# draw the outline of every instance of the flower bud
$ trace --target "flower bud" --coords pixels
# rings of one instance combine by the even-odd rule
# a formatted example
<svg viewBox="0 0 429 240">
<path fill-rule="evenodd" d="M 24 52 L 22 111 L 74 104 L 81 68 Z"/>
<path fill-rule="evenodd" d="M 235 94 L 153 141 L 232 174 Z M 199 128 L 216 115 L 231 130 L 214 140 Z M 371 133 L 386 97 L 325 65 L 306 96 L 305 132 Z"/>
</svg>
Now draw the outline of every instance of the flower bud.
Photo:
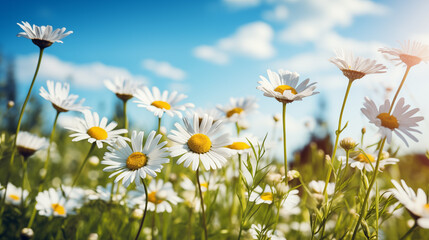
<svg viewBox="0 0 429 240">
<path fill-rule="evenodd" d="M 8 100 L 7 107 L 9 109 L 11 109 L 13 106 L 14 108 L 15 102 L 11 100 L 9 102 Z"/>
<path fill-rule="evenodd" d="M 299 178 L 300 177 L 300 173 L 298 171 L 294 170 L 291 170 L 287 172 L 287 177 L 289 182 L 290 181 L 296 178 Z"/>
<path fill-rule="evenodd" d="M 89 234 L 89 235 L 87 239 L 90 240 L 98 240 L 99 237 L 97 233 L 93 233 Z"/>
<path fill-rule="evenodd" d="M 138 220 L 142 218 L 144 213 L 145 212 L 141 209 L 137 208 L 138 209 L 134 209 L 131 214 L 132 219 Z"/>
<path fill-rule="evenodd" d="M 34 233 L 32 229 L 30 228 L 23 228 L 21 232 L 21 236 L 20 234 L 22 240 L 28 240 L 33 238 L 34 237 Z"/>
<path fill-rule="evenodd" d="M 344 150 L 348 151 L 352 150 L 358 145 L 354 140 L 354 139 L 350 137 L 347 137 L 345 138 L 340 141 L 340 145 Z"/>
<path fill-rule="evenodd" d="M 91 156 L 88 160 L 90 164 L 90 165 L 95 166 L 97 166 L 99 163 L 100 162 L 98 157 L 96 156 Z"/>
<path fill-rule="evenodd" d="M 275 123 L 276 121 L 276 123 L 280 121 L 281 119 L 281 118 L 280 114 L 277 114 L 273 115 L 273 119 Z"/>
<path fill-rule="evenodd" d="M 364 126 L 361 130 L 361 133 L 364 134 L 366 133 L 366 128 Z"/>
</svg>

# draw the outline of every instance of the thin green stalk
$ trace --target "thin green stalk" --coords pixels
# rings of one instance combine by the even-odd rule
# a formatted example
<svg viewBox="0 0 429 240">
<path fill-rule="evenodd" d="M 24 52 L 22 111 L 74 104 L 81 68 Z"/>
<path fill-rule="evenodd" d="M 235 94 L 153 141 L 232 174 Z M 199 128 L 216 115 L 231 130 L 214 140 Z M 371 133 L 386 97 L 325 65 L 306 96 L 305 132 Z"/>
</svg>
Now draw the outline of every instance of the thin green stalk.
<svg viewBox="0 0 429 240">
<path fill-rule="evenodd" d="M 334 145 L 332 157 L 331 156 L 332 165 L 335 160 L 337 148 L 338 147 L 339 137 L 342 130 L 342 120 L 343 114 L 348 96 L 352 85 L 353 81 L 349 80 L 349 81 L 345 95 L 343 101 L 342 107 L 341 109 L 339 118 L 338 127 L 335 133 L 336 135 L 335 143 Z M 327 186 L 329 182 L 331 176 L 332 170 L 332 168 L 329 168 L 327 177 L 326 178 L 325 183 L 325 187 L 323 193 L 325 196 L 326 199 L 327 197 L 326 192 Z"/>
<path fill-rule="evenodd" d="M 375 200 L 376 208 L 375 207 L 376 213 L 376 240 L 378 240 L 379 236 L 379 206 L 378 208 L 379 204 L 379 193 L 378 182 L 375 183 L 376 187 L 376 196 Z"/>
<path fill-rule="evenodd" d="M 151 239 L 154 240 L 155 238 L 155 229 L 156 213 L 156 206 L 155 204 L 155 209 L 152 215 L 152 219 L 151 234 Z"/>
<path fill-rule="evenodd" d="M 123 100 L 123 110 L 124 124 L 124 128 L 128 130 L 128 126 L 127 111 L 127 100 Z"/>
<path fill-rule="evenodd" d="M 12 148 L 12 152 L 6 177 L 6 180 L 4 186 L 4 192 L 3 197 L 1 201 L 1 205 L 0 216 L 3 214 L 4 210 L 4 204 L 9 181 L 10 179 L 10 175 L 12 167 L 13 167 L 14 159 L 16 152 L 16 144 L 18 133 L 19 133 L 22 120 L 25 109 L 30 97 L 32 89 L 40 67 L 43 54 L 43 48 L 40 48 L 39 56 L 38 61 L 35 72 L 30 87 L 23 105 L 21 109 L 17 126 L 15 135 L 15 139 Z"/>
<path fill-rule="evenodd" d="M 418 227 L 417 222 L 416 220 L 414 224 L 400 239 L 400 240 L 404 240 Z"/>
<path fill-rule="evenodd" d="M 236 129 L 237 137 L 239 137 L 241 129 L 238 123 L 238 121 L 234 124 L 236 125 Z"/>
<path fill-rule="evenodd" d="M 284 161 L 285 175 L 287 175 L 288 165 L 287 158 L 286 141 L 286 103 L 283 103 L 282 117 L 283 129 L 283 147 Z M 287 178 L 285 178 L 286 183 L 287 182 Z"/>
<path fill-rule="evenodd" d="M 206 219 L 204 207 L 204 202 L 202 193 L 201 188 L 201 186 L 199 178 L 199 166 L 196 171 L 196 175 L 198 186 L 200 198 L 202 213 L 202 224 L 203 224 L 205 240 L 209 239 L 208 238 L 207 228 L 206 223 Z"/>
<path fill-rule="evenodd" d="M 82 163 L 77 174 L 74 179 L 71 186 L 71 191 L 76 184 L 86 164 L 89 158 L 89 157 L 96 145 L 96 142 L 94 142 L 91 146 L 90 151 L 89 149 L 88 153 Z M 67 198 L 69 197 L 68 195 Z M 69 194 L 70 196 L 70 193 Z"/>
<path fill-rule="evenodd" d="M 25 214 L 25 210 L 24 212 L 25 206 L 24 192 L 25 188 L 24 185 L 27 172 L 28 161 L 27 157 L 24 157 L 23 162 L 23 172 L 22 177 L 21 194 L 21 206 L 23 210 L 23 215 Z"/>
<path fill-rule="evenodd" d="M 143 227 L 144 221 L 146 216 L 148 203 L 148 193 L 146 185 L 144 178 L 142 181 L 144 188 L 146 197 L 145 200 L 145 205 L 144 212 L 141 223 L 140 224 L 139 229 L 135 238 L 135 240 L 137 240 L 138 239 L 140 234 Z"/>
<path fill-rule="evenodd" d="M 39 191 L 39 192 L 43 190 L 43 184 L 45 181 L 47 177 L 49 164 L 50 160 L 50 152 L 54 136 L 57 122 L 59 115 L 62 112 L 58 111 L 57 111 L 53 125 L 51 132 L 50 139 L 49 138 L 49 143 L 47 151 L 47 156 L 45 162 L 44 167 L 46 174 L 43 178 L 41 182 L 42 187 Z"/>
<path fill-rule="evenodd" d="M 355 239 L 359 226 L 361 222 L 366 209 L 366 207 L 369 197 L 371 190 L 375 182 L 378 172 L 379 165 L 382 154 L 382 153 L 386 139 L 386 137 L 382 140 L 378 155 L 375 168 L 374 169 L 374 173 L 370 183 L 368 187 L 367 192 L 364 199 L 359 216 L 357 223 L 356 223 L 352 237 L 352 240 Z M 377 208 L 379 207 L 377 206 L 376 206 Z"/>
<path fill-rule="evenodd" d="M 411 68 L 410 66 L 407 66 L 406 70 L 403 77 L 399 87 L 398 88 L 391 103 L 390 109 L 389 110 L 389 114 L 390 114 L 393 108 L 395 102 L 404 83 L 409 72 Z"/>
</svg>

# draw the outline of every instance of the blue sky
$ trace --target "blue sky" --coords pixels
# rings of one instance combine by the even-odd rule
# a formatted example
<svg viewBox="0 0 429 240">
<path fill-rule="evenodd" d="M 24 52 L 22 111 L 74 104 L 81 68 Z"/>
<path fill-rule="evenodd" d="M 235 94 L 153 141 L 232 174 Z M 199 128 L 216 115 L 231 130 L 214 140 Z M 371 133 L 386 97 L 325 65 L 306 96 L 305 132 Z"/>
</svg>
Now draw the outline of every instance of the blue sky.
<svg viewBox="0 0 429 240">
<path fill-rule="evenodd" d="M 187 100 L 201 107 L 213 107 L 219 104 L 226 104 L 230 97 L 256 96 L 259 100 L 259 111 L 250 122 L 267 128 L 254 129 L 256 136 L 270 130 L 272 114 L 280 112 L 282 106 L 274 100 L 266 98 L 256 88 L 259 75 L 265 75 L 268 68 L 275 70 L 281 68 L 300 73 L 302 79 L 309 78 L 317 83 L 321 94 L 290 105 L 288 109 L 289 139 L 297 134 L 305 136 L 304 120 L 311 119 L 322 96 L 328 101 L 328 119 L 332 128 L 336 125 L 336 121 L 346 85 L 346 80 L 335 66 L 327 61 L 333 55 L 336 48 L 350 49 L 358 56 L 376 59 L 390 68 L 387 74 L 366 77 L 354 84 L 345 115 L 346 120 L 353 120 L 344 134 L 356 137 L 362 126 L 370 127 L 360 111 L 364 96 L 368 95 L 380 103 L 383 99 L 382 86 L 396 87 L 403 71 L 403 67 L 396 67 L 376 51 L 380 47 L 399 47 L 398 42 L 410 39 L 423 41 L 429 43 L 428 16 L 429 2 L 413 0 L 408 1 L 332 0 L 242 0 L 164 1 L 105 1 L 101 3 L 94 1 L 7 1 L 0 10 L 0 26 L 2 30 L 0 45 L 2 52 L 15 58 L 17 62 L 17 73 L 20 83 L 21 94 L 25 94 L 36 64 L 38 49 L 27 39 L 15 37 L 21 30 L 15 23 L 23 21 L 38 25 L 51 25 L 55 28 L 64 27 L 75 32 L 47 50 L 35 90 L 45 84 L 45 80 L 70 81 L 73 91 L 86 99 L 86 103 L 101 114 L 110 115 L 112 105 L 118 100 L 102 85 L 102 80 L 121 75 L 145 82 L 148 86 L 157 86 L 162 90 L 178 90 L 190 96 Z M 413 107 L 420 107 L 423 115 L 429 118 L 429 108 L 425 106 L 428 84 L 421 86 L 429 72 L 427 64 L 421 64 L 414 69 L 402 94 Z M 150 127 L 156 120 L 130 102 L 129 112 L 140 127 Z M 422 134 L 417 149 L 422 151 L 429 143 Z M 292 149 L 305 141 L 303 136 L 298 141 L 290 143 Z M 421 131 L 427 131 L 429 127 L 426 120 Z M 55 115 L 47 108 L 48 114 Z M 143 124 L 139 119 L 147 119 Z"/>
</svg>

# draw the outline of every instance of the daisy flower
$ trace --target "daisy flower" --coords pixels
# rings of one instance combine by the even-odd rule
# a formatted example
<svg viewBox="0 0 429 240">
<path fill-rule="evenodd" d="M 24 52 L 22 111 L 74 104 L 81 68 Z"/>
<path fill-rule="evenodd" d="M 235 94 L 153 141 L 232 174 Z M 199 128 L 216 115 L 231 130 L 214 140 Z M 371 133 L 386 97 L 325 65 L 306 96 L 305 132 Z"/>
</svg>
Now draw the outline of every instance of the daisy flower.
<svg viewBox="0 0 429 240">
<path fill-rule="evenodd" d="M 253 145 L 256 149 L 258 145 L 258 140 L 257 138 L 253 136 L 248 136 L 250 137 L 244 137 L 236 138 L 232 139 L 232 144 L 225 146 L 226 148 L 230 149 L 232 153 L 242 155 L 247 155 L 251 153 L 252 152 L 252 148 L 251 145 Z"/>
<path fill-rule="evenodd" d="M 198 108 L 194 109 L 190 112 L 188 112 L 187 116 L 190 118 L 192 118 L 195 112 L 198 116 L 203 116 L 206 114 L 211 117 L 213 118 L 213 122 L 215 122 L 224 118 L 222 114 L 222 112 L 215 108 L 211 109 L 207 109 Z M 201 118 L 200 120 L 202 120 Z"/>
<path fill-rule="evenodd" d="M 258 106 L 256 103 L 256 98 L 252 97 L 248 97 L 244 98 L 230 98 L 230 102 L 229 104 L 224 106 L 218 105 L 217 108 L 220 111 L 224 113 L 225 119 L 226 121 L 233 122 L 237 122 L 244 119 L 245 115 L 255 110 Z"/>
<path fill-rule="evenodd" d="M 308 84 L 310 80 L 308 78 L 298 85 L 299 78 L 299 74 L 295 72 L 285 71 L 281 69 L 278 74 L 268 69 L 267 72 L 269 80 L 262 76 L 259 77 L 263 80 L 258 82 L 260 85 L 256 88 L 264 92 L 264 96 L 270 97 L 274 98 L 280 102 L 285 103 L 290 103 L 297 100 L 301 100 L 305 97 L 314 95 L 318 93 L 314 91 L 316 87 L 314 82 L 309 85 Z"/>
<path fill-rule="evenodd" d="M 141 89 L 137 89 L 134 95 L 138 100 L 133 101 L 139 105 L 136 106 L 144 108 L 154 113 L 154 115 L 160 118 L 163 116 L 164 112 L 172 117 L 175 115 L 182 117 L 182 115 L 180 111 L 184 111 L 188 108 L 193 108 L 194 104 L 190 103 L 186 103 L 182 105 L 177 104 L 188 96 L 180 94 L 176 91 L 171 92 L 165 91 L 161 94 L 160 90 L 156 87 L 152 87 L 152 93 L 146 86 Z"/>
<path fill-rule="evenodd" d="M 222 121 L 213 122 L 213 118 L 206 115 L 203 116 L 200 124 L 199 118 L 201 117 L 194 113 L 193 120 L 186 118 L 183 119 L 184 127 L 178 123 L 174 123 L 177 130 L 172 130 L 168 138 L 178 144 L 170 148 L 172 158 L 173 157 L 182 156 L 177 160 L 177 164 L 184 162 L 184 166 L 189 167 L 192 163 L 192 169 L 196 171 L 201 161 L 206 170 L 221 168 L 227 161 L 226 157 L 229 157 L 230 152 L 225 146 L 232 143 L 229 137 L 229 133 L 221 134 Z"/>
<path fill-rule="evenodd" d="M 147 209 L 150 211 L 163 212 L 167 212 L 172 213 L 172 208 L 171 204 L 176 205 L 184 200 L 182 198 L 178 197 L 177 193 L 174 191 L 172 183 L 168 182 L 164 183 L 162 179 L 158 180 L 152 180 L 147 189 L 148 193 L 147 197 L 148 199 L 148 205 Z M 142 186 L 138 186 L 136 191 L 129 191 L 130 198 L 133 202 L 141 207 L 144 207 L 146 199 L 145 192 L 144 188 Z"/>
<path fill-rule="evenodd" d="M 74 102 L 78 99 L 78 95 L 69 94 L 70 87 L 68 83 L 53 82 L 48 80 L 47 83 L 47 90 L 43 87 L 40 88 L 40 96 L 47 100 L 51 102 L 53 107 L 59 112 L 78 111 L 83 111 L 84 109 L 88 109 L 88 107 L 83 107 L 82 105 L 85 99 L 81 99 L 78 103 Z"/>
<path fill-rule="evenodd" d="M 61 189 L 56 190 L 52 188 L 39 193 L 36 198 L 36 204 L 35 208 L 39 211 L 39 215 L 50 217 L 48 216 L 56 216 L 65 217 L 69 214 L 74 214 L 73 210 L 81 205 L 81 204 L 77 202 L 72 199 L 66 200 L 62 193 Z"/>
<path fill-rule="evenodd" d="M 28 194 L 28 191 L 19 187 L 14 186 L 12 183 L 8 183 L 8 184 L 5 197 L 6 197 L 5 202 L 9 204 L 18 205 L 20 205 L 22 200 L 27 198 Z M 4 190 L 3 188 L 0 192 L 1 192 L 1 196 L 4 196 Z"/>
<path fill-rule="evenodd" d="M 107 80 L 104 81 L 105 86 L 111 91 L 120 99 L 124 101 L 127 101 L 132 98 L 138 88 L 142 85 L 139 83 L 123 77 L 116 77 L 113 81 Z"/>
<path fill-rule="evenodd" d="M 407 136 L 416 142 L 418 142 L 417 138 L 413 136 L 412 132 L 422 133 L 414 128 L 418 126 L 417 122 L 422 121 L 424 118 L 421 116 L 412 116 L 420 110 L 417 108 L 410 110 L 409 111 L 410 105 L 405 105 L 405 101 L 404 98 L 399 99 L 393 110 L 392 114 L 389 113 L 389 111 L 391 104 L 389 100 L 385 100 L 385 103 L 378 108 L 373 101 L 366 97 L 365 98 L 364 108 L 361 108 L 361 110 L 366 117 L 374 124 L 379 128 L 379 132 L 382 136 L 387 138 L 388 143 L 392 142 L 391 141 L 393 131 L 408 147 L 408 143 L 403 135 Z"/>
<path fill-rule="evenodd" d="M 219 188 L 220 177 L 215 175 L 214 172 L 208 171 L 210 172 L 205 172 L 199 176 L 200 186 L 201 184 L 201 190 L 202 192 L 206 192 L 209 188 L 210 187 L 210 190 L 215 190 Z M 187 177 L 184 177 L 184 178 L 180 185 L 184 190 L 189 191 L 194 191 L 195 193 L 196 188 L 196 184 L 193 183 L 192 180 Z"/>
<path fill-rule="evenodd" d="M 386 67 L 381 64 L 377 64 L 375 60 L 361 58 L 360 56 L 355 58 L 351 52 L 345 52 L 340 50 L 336 52 L 336 56 L 328 60 L 336 65 L 350 81 L 353 81 L 361 78 L 368 74 L 382 73 L 386 73 Z"/>
<path fill-rule="evenodd" d="M 34 44 L 38 46 L 42 49 L 51 46 L 55 42 L 62 43 L 61 39 L 73 33 L 72 31 L 65 32 L 66 28 L 56 29 L 54 32 L 52 26 L 49 25 L 40 27 L 33 24 L 33 27 L 27 22 L 22 21 L 22 24 L 16 23 L 25 31 L 16 35 L 19 37 L 24 37 L 28 39 L 31 39 Z"/>
<path fill-rule="evenodd" d="M 16 144 L 18 152 L 25 158 L 27 158 L 31 156 L 37 151 L 46 147 L 47 147 L 47 142 L 46 138 L 40 137 L 25 131 L 20 131 L 18 134 Z"/>
<path fill-rule="evenodd" d="M 65 128 L 72 131 L 77 132 L 70 135 L 70 137 L 74 137 L 73 142 L 84 140 L 88 138 L 88 142 L 97 144 L 98 148 L 102 148 L 104 143 L 111 144 L 117 139 L 127 139 L 120 135 L 129 132 L 125 129 L 112 130 L 117 126 L 117 123 L 113 121 L 109 124 L 107 124 L 107 118 L 103 117 L 100 122 L 98 113 L 94 112 L 92 113 L 88 110 L 83 111 L 84 119 L 80 118 L 75 118 L 74 126 L 66 126 Z"/>
<path fill-rule="evenodd" d="M 395 48 L 380 48 L 379 51 L 387 55 L 389 59 L 393 61 L 398 62 L 397 65 L 402 63 L 406 64 L 409 68 L 420 63 L 421 61 L 425 62 L 429 61 L 429 46 L 417 41 L 411 41 L 409 40 L 401 44 L 401 49 Z"/>
<path fill-rule="evenodd" d="M 394 195 L 397 200 L 408 210 L 414 219 L 416 219 L 418 225 L 423 228 L 429 229 L 429 203 L 427 200 L 427 196 L 425 192 L 421 188 L 417 189 L 417 193 L 411 188 L 407 186 L 406 182 L 403 180 L 401 180 L 402 186 L 395 180 L 391 180 L 395 188 L 389 189 Z"/>
<path fill-rule="evenodd" d="M 325 181 L 319 180 L 317 181 L 313 180 L 309 183 L 309 187 L 313 192 L 319 196 L 321 195 L 323 199 L 323 194 L 325 186 Z M 330 195 L 334 194 L 335 188 L 335 183 L 328 183 L 327 189 L 325 190 L 329 197 Z"/>
<path fill-rule="evenodd" d="M 146 178 L 147 174 L 153 177 L 157 176 L 156 172 L 160 172 L 163 167 L 162 164 L 168 163 L 169 161 L 167 148 L 163 148 L 167 143 L 166 141 L 159 143 L 162 137 L 161 133 L 155 136 L 156 132 L 155 131 L 151 131 L 146 140 L 143 146 L 144 131 L 139 132 L 133 131 L 131 138 L 131 148 L 126 141 L 122 139 L 118 139 L 116 143 L 113 147 L 108 147 L 109 152 L 105 152 L 104 159 L 101 163 L 108 166 L 102 170 L 106 172 L 115 172 L 109 176 L 112 177 L 117 175 L 115 182 L 122 180 L 123 186 L 128 187 L 130 183 L 135 182 L 137 186 L 142 184 L 142 179 Z"/>
<path fill-rule="evenodd" d="M 255 204 L 263 204 L 261 203 L 271 204 L 273 201 L 275 190 L 273 189 L 268 185 L 267 186 L 266 184 L 265 189 L 263 189 L 259 186 L 256 187 L 251 193 L 249 199 L 250 202 L 255 202 Z"/>
<path fill-rule="evenodd" d="M 358 168 L 360 170 L 364 169 L 364 167 L 367 172 L 372 172 L 374 169 L 376 161 L 377 161 L 378 153 L 372 152 L 354 152 L 350 153 L 349 163 L 350 167 L 354 168 Z M 396 164 L 400 160 L 395 158 L 390 158 L 388 152 L 383 151 L 380 162 L 379 163 L 379 171 L 381 172 L 383 169 L 385 165 L 389 165 Z M 339 160 L 342 164 L 342 168 L 345 168 L 346 164 L 346 158 L 345 156 L 341 156 L 340 155 Z"/>
</svg>

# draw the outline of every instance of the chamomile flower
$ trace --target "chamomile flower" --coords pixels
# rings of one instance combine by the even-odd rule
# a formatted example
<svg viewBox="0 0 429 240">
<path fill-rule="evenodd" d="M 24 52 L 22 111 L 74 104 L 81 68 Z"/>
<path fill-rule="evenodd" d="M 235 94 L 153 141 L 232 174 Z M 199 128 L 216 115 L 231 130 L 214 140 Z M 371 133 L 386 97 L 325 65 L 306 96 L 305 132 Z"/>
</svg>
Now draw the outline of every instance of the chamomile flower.
<svg viewBox="0 0 429 240">
<path fill-rule="evenodd" d="M 61 189 L 56 190 L 52 188 L 39 193 L 36 198 L 36 204 L 35 208 L 39 211 L 39 215 L 50 217 L 48 216 L 56 216 L 65 217 L 70 214 L 74 214 L 73 210 L 81 205 L 81 204 L 72 199 L 66 200 L 62 193 Z"/>
<path fill-rule="evenodd" d="M 280 102 L 285 103 L 290 103 L 294 101 L 302 100 L 303 98 L 319 93 L 314 91 L 316 87 L 314 82 L 308 85 L 310 80 L 308 79 L 305 80 L 298 85 L 299 78 L 299 74 L 295 72 L 285 71 L 281 69 L 279 73 L 273 72 L 268 69 L 267 71 L 268 77 L 268 81 L 265 77 L 261 76 L 259 77 L 263 80 L 258 82 L 260 85 L 256 88 L 264 92 L 264 96 L 270 97 L 274 98 Z"/>
<path fill-rule="evenodd" d="M 372 152 L 368 152 L 370 151 L 365 152 L 361 151 L 363 152 L 354 152 L 350 153 L 349 163 L 350 167 L 354 168 L 358 168 L 358 169 L 363 171 L 364 167 L 367 172 L 372 172 L 374 169 L 377 160 L 378 154 L 379 153 Z M 381 172 L 386 165 L 391 165 L 395 164 L 400 161 L 399 160 L 399 159 L 389 157 L 389 153 L 383 151 L 379 164 L 379 171 Z M 343 169 L 346 165 L 346 158 L 345 156 L 341 156 L 340 155 L 339 160 L 342 164 Z"/>
<path fill-rule="evenodd" d="M 393 131 L 408 147 L 408 143 L 403 135 L 407 136 L 416 142 L 418 142 L 417 138 L 411 133 L 413 132 L 422 133 L 414 128 L 418 126 L 417 122 L 422 121 L 424 118 L 421 116 L 413 116 L 419 111 L 418 107 L 410 110 L 410 105 L 405 105 L 405 101 L 404 98 L 400 98 L 390 115 L 389 111 L 391 104 L 389 100 L 385 100 L 385 103 L 378 108 L 373 101 L 366 97 L 365 98 L 364 108 L 361 108 L 361 110 L 366 117 L 374 124 L 379 128 L 379 132 L 382 136 L 387 138 L 387 142 L 390 143 L 392 139 L 392 135 Z"/>
<path fill-rule="evenodd" d="M 238 122 L 244 119 L 245 116 L 249 113 L 255 110 L 258 106 L 256 102 L 256 98 L 252 97 L 248 97 L 244 98 L 245 97 L 241 98 L 230 98 L 230 103 L 224 106 L 219 105 L 218 104 L 217 109 L 223 113 L 225 121 L 232 122 Z"/>
<path fill-rule="evenodd" d="M 79 111 L 83 111 L 84 109 L 88 109 L 88 107 L 83 107 L 82 105 L 85 100 L 86 99 L 82 99 L 77 103 L 78 95 L 70 94 L 69 95 L 70 87 L 68 83 L 55 82 L 47 80 L 47 90 L 43 87 L 40 88 L 40 96 L 41 96 L 48 101 L 50 101 L 52 105 L 58 112 Z"/>
<path fill-rule="evenodd" d="M 325 181 L 319 180 L 318 181 L 312 180 L 309 184 L 309 188 L 318 196 L 322 195 L 323 198 L 323 194 L 325 186 Z M 328 185 L 326 189 L 326 193 L 327 193 L 329 197 L 330 195 L 334 194 L 335 188 L 335 183 L 328 183 Z"/>
<path fill-rule="evenodd" d="M 16 144 L 18 152 L 25 158 L 32 156 L 34 153 L 41 149 L 45 148 L 48 144 L 46 138 L 40 137 L 38 137 L 38 136 L 25 131 L 20 131 L 18 134 Z"/>
<path fill-rule="evenodd" d="M 236 138 L 232 139 L 233 142 L 225 147 L 231 150 L 232 153 L 242 155 L 246 155 L 251 153 L 252 152 L 252 148 L 251 145 L 253 145 L 256 149 L 258 145 L 258 140 L 256 137 L 252 136 L 247 136 L 249 137 L 244 137 Z"/>
<path fill-rule="evenodd" d="M 336 52 L 336 56 L 328 60 L 336 65 L 350 81 L 355 81 L 353 80 L 359 79 L 369 74 L 382 73 L 386 73 L 386 67 L 381 64 L 377 64 L 375 60 L 360 58 L 362 57 L 354 57 L 351 52 L 345 52 L 341 50 Z"/>
<path fill-rule="evenodd" d="M 220 177 L 215 175 L 215 173 L 211 171 L 207 172 L 202 173 L 204 174 L 199 175 L 199 179 L 201 187 L 201 192 L 205 192 L 210 189 L 211 190 L 215 190 L 219 188 Z M 196 189 L 196 185 L 192 182 L 192 180 L 187 177 L 184 177 L 184 178 L 180 184 L 180 185 L 184 190 L 189 191 L 194 191 L 194 193 Z"/>
<path fill-rule="evenodd" d="M 418 64 L 422 61 L 425 62 L 429 61 L 429 46 L 417 41 L 411 41 L 409 40 L 401 44 L 401 49 L 395 48 L 380 48 L 379 51 L 387 55 L 389 59 L 393 61 L 398 62 L 397 65 L 404 63 L 407 67 L 411 67 Z"/>
<path fill-rule="evenodd" d="M 215 122 L 224 118 L 222 114 L 222 112 L 215 108 L 211 109 L 207 109 L 198 108 L 194 109 L 190 112 L 189 111 L 187 116 L 190 118 L 192 118 L 194 113 L 198 114 L 198 116 L 203 116 L 206 114 L 211 117 L 212 117 L 214 122 Z"/>
<path fill-rule="evenodd" d="M 162 164 L 169 163 L 167 148 L 163 148 L 168 142 L 160 142 L 162 135 L 159 134 L 155 136 L 156 132 L 154 131 L 150 132 L 143 146 L 144 131 L 138 132 L 132 131 L 131 142 L 132 147 L 130 147 L 126 141 L 122 139 L 118 139 L 116 143 L 113 147 L 108 147 L 108 152 L 105 153 L 102 164 L 109 165 L 102 170 L 108 172 L 115 172 L 109 176 L 112 177 L 117 175 L 115 182 L 122 180 L 123 186 L 128 187 L 130 183 L 135 182 L 137 186 L 142 184 L 142 179 L 145 179 L 148 174 L 153 177 L 157 176 L 156 172 L 160 172 L 163 167 Z"/>
<path fill-rule="evenodd" d="M 19 187 L 14 186 L 12 183 L 8 183 L 5 199 L 5 202 L 9 204 L 18 205 L 20 205 L 22 200 L 27 198 L 28 194 L 28 191 Z M 2 197 L 4 194 L 4 189 L 0 191 Z"/>
<path fill-rule="evenodd" d="M 147 196 L 148 200 L 148 205 L 147 209 L 150 211 L 163 212 L 167 212 L 172 213 L 172 204 L 175 205 L 178 203 L 183 201 L 183 199 L 179 197 L 173 188 L 173 185 L 169 182 L 164 183 L 162 179 L 158 180 L 152 180 L 147 189 L 148 193 L 146 197 L 143 186 L 138 186 L 136 191 L 130 191 L 129 194 L 132 201 L 141 207 L 144 207 Z"/>
<path fill-rule="evenodd" d="M 19 37 L 24 37 L 28 39 L 31 39 L 33 43 L 43 49 L 50 46 L 55 42 L 62 43 L 61 39 L 73 33 L 72 31 L 65 32 L 66 28 L 56 29 L 54 32 L 52 26 L 49 25 L 40 27 L 33 24 L 33 27 L 27 22 L 22 21 L 23 24 L 17 23 L 24 31 L 16 35 Z"/>
<path fill-rule="evenodd" d="M 182 156 L 177 160 L 177 164 L 184 162 L 184 166 L 189 167 L 192 163 L 192 168 L 195 172 L 198 169 L 200 160 L 206 170 L 221 168 L 227 162 L 226 158 L 230 156 L 230 151 L 224 147 L 232 143 L 229 137 L 229 133 L 221 134 L 222 121 L 213 122 L 213 118 L 206 115 L 203 116 L 200 124 L 200 115 L 194 114 L 193 119 L 183 118 L 184 126 L 183 126 L 178 123 L 174 123 L 177 130 L 172 130 L 168 138 L 178 144 L 173 146 L 170 149 L 172 157 Z"/>
<path fill-rule="evenodd" d="M 70 135 L 70 137 L 74 137 L 73 141 L 79 141 L 83 140 L 88 139 L 88 142 L 97 144 L 98 148 L 102 148 L 104 143 L 111 144 L 117 139 L 127 139 L 120 135 L 129 132 L 125 129 L 112 130 L 117 126 L 117 123 L 113 121 L 109 124 L 107 124 L 108 120 L 104 117 L 100 120 L 98 113 L 92 111 L 92 113 L 88 110 L 83 111 L 84 119 L 80 118 L 75 118 L 73 126 L 66 126 L 65 128 L 72 131 L 77 132 Z"/>
<path fill-rule="evenodd" d="M 263 190 L 260 186 L 257 186 L 251 193 L 249 199 L 250 202 L 255 202 L 255 204 L 260 204 L 264 203 L 266 204 L 270 204 L 273 202 L 275 191 L 273 187 L 273 189 L 268 185 L 267 184 Z"/>
<path fill-rule="evenodd" d="M 105 80 L 104 83 L 107 88 L 114 93 L 120 99 L 124 101 L 127 101 L 132 98 L 138 88 L 142 85 L 139 83 L 123 77 L 115 77 L 113 81 L 109 80 Z"/>
<path fill-rule="evenodd" d="M 406 182 L 403 180 L 401 180 L 402 186 L 396 181 L 392 179 L 392 183 L 396 187 L 389 190 L 394 194 L 394 196 L 410 213 L 414 219 L 416 219 L 418 225 L 423 228 L 429 229 L 429 203 L 427 199 L 427 195 L 421 188 L 417 189 L 417 193 L 411 188 L 407 186 Z"/>
<path fill-rule="evenodd" d="M 180 94 L 176 91 L 171 92 L 165 91 L 161 94 L 160 90 L 156 87 L 152 87 L 152 92 L 146 87 L 140 88 L 142 89 L 137 89 L 134 95 L 138 99 L 133 102 L 139 104 L 136 106 L 144 108 L 154 113 L 154 115 L 160 118 L 162 117 L 164 113 L 165 113 L 172 117 L 175 115 L 182 117 L 181 111 L 184 111 L 189 108 L 193 108 L 195 104 L 189 103 L 179 105 L 179 102 L 188 97 L 184 94 Z"/>
</svg>

